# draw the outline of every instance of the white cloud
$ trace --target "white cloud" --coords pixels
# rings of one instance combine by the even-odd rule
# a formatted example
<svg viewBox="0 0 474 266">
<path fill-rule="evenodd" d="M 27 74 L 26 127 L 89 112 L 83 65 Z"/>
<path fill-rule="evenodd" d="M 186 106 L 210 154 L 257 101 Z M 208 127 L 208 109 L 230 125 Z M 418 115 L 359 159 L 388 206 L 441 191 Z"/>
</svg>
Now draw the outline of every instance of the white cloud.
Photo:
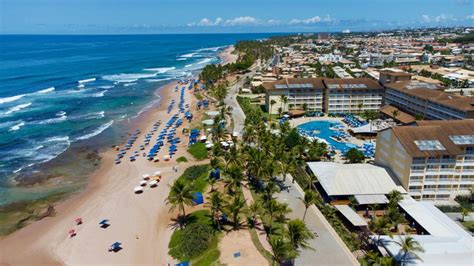
<svg viewBox="0 0 474 266">
<path fill-rule="evenodd" d="M 426 23 L 429 23 L 431 20 L 430 16 L 429 16 L 425 14 L 423 14 L 422 17 L 422 21 Z"/>
<path fill-rule="evenodd" d="M 466 16 L 465 19 L 468 20 L 474 20 L 474 14 L 473 14 Z"/>
<path fill-rule="evenodd" d="M 229 26 L 235 26 L 250 25 L 254 25 L 259 24 L 259 20 L 253 17 L 247 16 L 240 16 L 242 17 L 238 17 L 231 19 L 229 19 L 225 21 L 224 25 Z"/>
<path fill-rule="evenodd" d="M 204 18 L 199 21 L 200 22 L 195 23 L 195 22 L 189 23 L 186 25 L 190 27 L 197 26 L 204 27 L 213 26 L 217 26 L 221 24 L 223 20 L 221 20 L 223 19 L 219 17 L 212 21 L 212 20 L 208 18 Z"/>
<path fill-rule="evenodd" d="M 293 19 L 288 23 L 291 25 L 301 24 L 305 24 L 309 25 L 310 24 L 314 24 L 322 22 L 332 22 L 335 20 L 329 15 L 324 16 L 326 17 L 315 16 L 311 18 L 305 19 Z"/>
<path fill-rule="evenodd" d="M 421 17 L 422 22 L 427 23 L 433 22 L 436 23 L 444 22 L 449 21 L 457 21 L 457 19 L 452 15 L 441 14 L 437 16 L 431 16 L 424 14 Z"/>
</svg>

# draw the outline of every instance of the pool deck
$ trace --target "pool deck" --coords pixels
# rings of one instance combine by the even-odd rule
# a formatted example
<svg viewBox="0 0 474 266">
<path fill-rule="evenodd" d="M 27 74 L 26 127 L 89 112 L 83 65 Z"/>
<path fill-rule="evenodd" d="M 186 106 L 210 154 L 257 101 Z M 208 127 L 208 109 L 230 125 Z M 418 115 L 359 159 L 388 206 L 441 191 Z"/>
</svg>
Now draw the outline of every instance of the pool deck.
<svg viewBox="0 0 474 266">
<path fill-rule="evenodd" d="M 344 119 L 341 117 L 332 117 L 325 116 L 321 117 L 302 117 L 289 120 L 289 122 L 292 127 L 296 127 L 302 124 L 315 121 L 331 121 L 338 122 L 342 125 L 344 126 L 344 130 L 346 133 L 349 128 L 350 128 L 347 124 L 342 121 Z M 347 144 L 348 143 L 354 144 L 358 146 L 362 146 L 366 141 L 359 139 L 356 138 L 351 136 L 348 140 Z M 333 157 L 335 162 L 339 162 L 341 163 L 345 162 L 340 151 L 336 149 L 336 155 Z"/>
</svg>

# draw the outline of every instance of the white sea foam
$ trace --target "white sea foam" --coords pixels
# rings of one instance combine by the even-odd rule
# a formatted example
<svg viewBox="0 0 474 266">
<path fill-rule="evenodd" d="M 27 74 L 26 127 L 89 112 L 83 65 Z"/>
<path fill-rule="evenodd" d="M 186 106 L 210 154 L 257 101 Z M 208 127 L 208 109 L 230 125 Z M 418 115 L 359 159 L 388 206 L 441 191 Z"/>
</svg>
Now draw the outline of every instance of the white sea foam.
<svg viewBox="0 0 474 266">
<path fill-rule="evenodd" d="M 65 114 L 63 115 L 58 117 L 52 118 L 47 119 L 36 122 L 33 123 L 35 124 L 44 125 L 49 124 L 53 124 L 65 121 L 67 120 L 67 116 Z"/>
<path fill-rule="evenodd" d="M 66 112 L 64 111 L 60 111 L 56 113 L 56 116 L 62 116 L 66 115 Z"/>
<path fill-rule="evenodd" d="M 147 82 L 156 82 L 170 80 L 175 79 L 171 77 L 167 78 L 155 79 L 148 79 L 144 80 Z"/>
<path fill-rule="evenodd" d="M 49 87 L 51 88 L 44 89 L 37 92 L 36 93 L 40 94 L 44 94 L 55 91 L 55 87 Z"/>
<path fill-rule="evenodd" d="M 40 142 L 41 145 L 37 146 L 33 151 L 30 151 L 30 156 L 34 156 L 35 161 L 43 163 L 51 160 L 55 158 L 61 154 L 69 148 L 71 142 L 68 136 L 56 136 L 54 137 L 47 138 Z"/>
<path fill-rule="evenodd" d="M 192 52 L 194 53 L 190 53 L 179 56 L 182 58 L 189 58 L 193 57 L 199 53 L 196 52 Z"/>
<path fill-rule="evenodd" d="M 189 64 L 185 65 L 185 68 L 188 68 L 194 65 L 195 64 Z"/>
<path fill-rule="evenodd" d="M 24 94 L 20 95 L 12 96 L 10 97 L 0 98 L 0 104 L 11 102 L 18 100 L 24 97 L 26 95 Z"/>
<path fill-rule="evenodd" d="M 12 171 L 12 173 L 16 173 L 20 172 L 23 168 L 22 169 L 21 167 L 17 169 Z"/>
<path fill-rule="evenodd" d="M 179 61 L 183 61 L 188 59 L 186 58 L 178 58 L 175 60 Z"/>
<path fill-rule="evenodd" d="M 200 51 L 208 51 L 215 52 L 221 49 L 228 47 L 229 46 L 218 46 L 216 47 L 204 48 L 197 50 Z"/>
<path fill-rule="evenodd" d="M 162 67 L 160 68 L 149 68 L 143 69 L 146 71 L 157 72 L 157 74 L 162 74 L 175 69 L 175 67 Z"/>
<path fill-rule="evenodd" d="M 74 120 L 81 120 L 98 119 L 103 118 L 105 115 L 105 111 L 101 111 L 99 112 L 95 112 L 82 115 L 73 116 L 69 119 Z"/>
<path fill-rule="evenodd" d="M 81 84 L 91 82 L 96 81 L 96 78 L 88 78 L 90 79 L 79 80 L 78 83 Z"/>
<path fill-rule="evenodd" d="M 77 138 L 75 139 L 78 140 L 86 140 L 93 137 L 98 135 L 104 131 L 112 125 L 114 121 L 112 120 L 107 123 L 103 125 L 102 125 L 92 132 L 90 133 Z"/>
<path fill-rule="evenodd" d="M 107 75 L 102 77 L 103 79 L 120 83 L 128 83 L 137 81 L 138 79 L 147 78 L 151 78 L 156 76 L 157 75 L 156 73 L 150 74 L 134 74 L 120 73 L 122 74 L 111 75 Z"/>
<path fill-rule="evenodd" d="M 212 61 L 213 60 L 215 59 L 213 58 L 206 58 L 196 63 L 197 64 L 206 64 Z"/>
<path fill-rule="evenodd" d="M 103 91 L 95 93 L 90 96 L 94 97 L 103 97 L 108 90 L 103 90 Z"/>
<path fill-rule="evenodd" d="M 105 85 L 103 86 L 98 86 L 98 88 L 105 89 L 110 89 L 114 87 L 115 86 Z"/>
<path fill-rule="evenodd" d="M 30 102 L 22 104 L 12 107 L 6 112 L 4 113 L 8 115 L 21 110 L 28 107 L 33 103 Z"/>
<path fill-rule="evenodd" d="M 131 83 L 126 83 L 122 86 L 126 87 L 135 85 L 138 83 L 133 83 L 135 82 Z"/>
<path fill-rule="evenodd" d="M 25 124 L 23 121 L 13 126 L 8 130 L 10 131 L 16 131 L 20 129 L 21 127 L 25 125 Z"/>
</svg>

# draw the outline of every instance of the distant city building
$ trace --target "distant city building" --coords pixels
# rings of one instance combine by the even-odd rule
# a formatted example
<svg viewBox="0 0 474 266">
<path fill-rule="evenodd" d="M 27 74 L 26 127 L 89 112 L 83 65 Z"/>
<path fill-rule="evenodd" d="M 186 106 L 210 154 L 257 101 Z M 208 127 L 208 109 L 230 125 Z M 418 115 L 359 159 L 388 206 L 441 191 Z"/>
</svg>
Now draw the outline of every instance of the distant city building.
<svg viewBox="0 0 474 266">
<path fill-rule="evenodd" d="M 382 70 L 379 74 L 379 82 L 383 85 L 390 84 L 402 81 L 407 81 L 411 80 L 411 75 L 412 74 L 401 71 L 386 70 Z"/>
<path fill-rule="evenodd" d="M 470 193 L 469 189 L 474 187 L 474 120 L 456 120 L 438 121 L 418 121 L 415 126 L 399 126 L 387 129 L 378 133 L 375 160 L 376 164 L 389 168 L 399 180 L 401 184 L 415 200 L 452 200 L 456 196 Z"/>
</svg>

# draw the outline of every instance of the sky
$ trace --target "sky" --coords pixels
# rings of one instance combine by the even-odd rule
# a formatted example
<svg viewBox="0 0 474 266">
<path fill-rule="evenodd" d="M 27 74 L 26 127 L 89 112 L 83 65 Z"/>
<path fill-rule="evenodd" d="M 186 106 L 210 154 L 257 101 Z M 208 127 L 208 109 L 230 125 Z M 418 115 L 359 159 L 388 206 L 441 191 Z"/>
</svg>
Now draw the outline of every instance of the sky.
<svg viewBox="0 0 474 266">
<path fill-rule="evenodd" d="M 90 0 L 0 0 L 0 34 L 135 34 L 158 33 L 209 33 L 294 32 L 335 32 L 344 30 L 357 31 L 365 31 L 414 27 L 453 26 L 474 26 L 474 0 L 265 0 Z"/>
</svg>

